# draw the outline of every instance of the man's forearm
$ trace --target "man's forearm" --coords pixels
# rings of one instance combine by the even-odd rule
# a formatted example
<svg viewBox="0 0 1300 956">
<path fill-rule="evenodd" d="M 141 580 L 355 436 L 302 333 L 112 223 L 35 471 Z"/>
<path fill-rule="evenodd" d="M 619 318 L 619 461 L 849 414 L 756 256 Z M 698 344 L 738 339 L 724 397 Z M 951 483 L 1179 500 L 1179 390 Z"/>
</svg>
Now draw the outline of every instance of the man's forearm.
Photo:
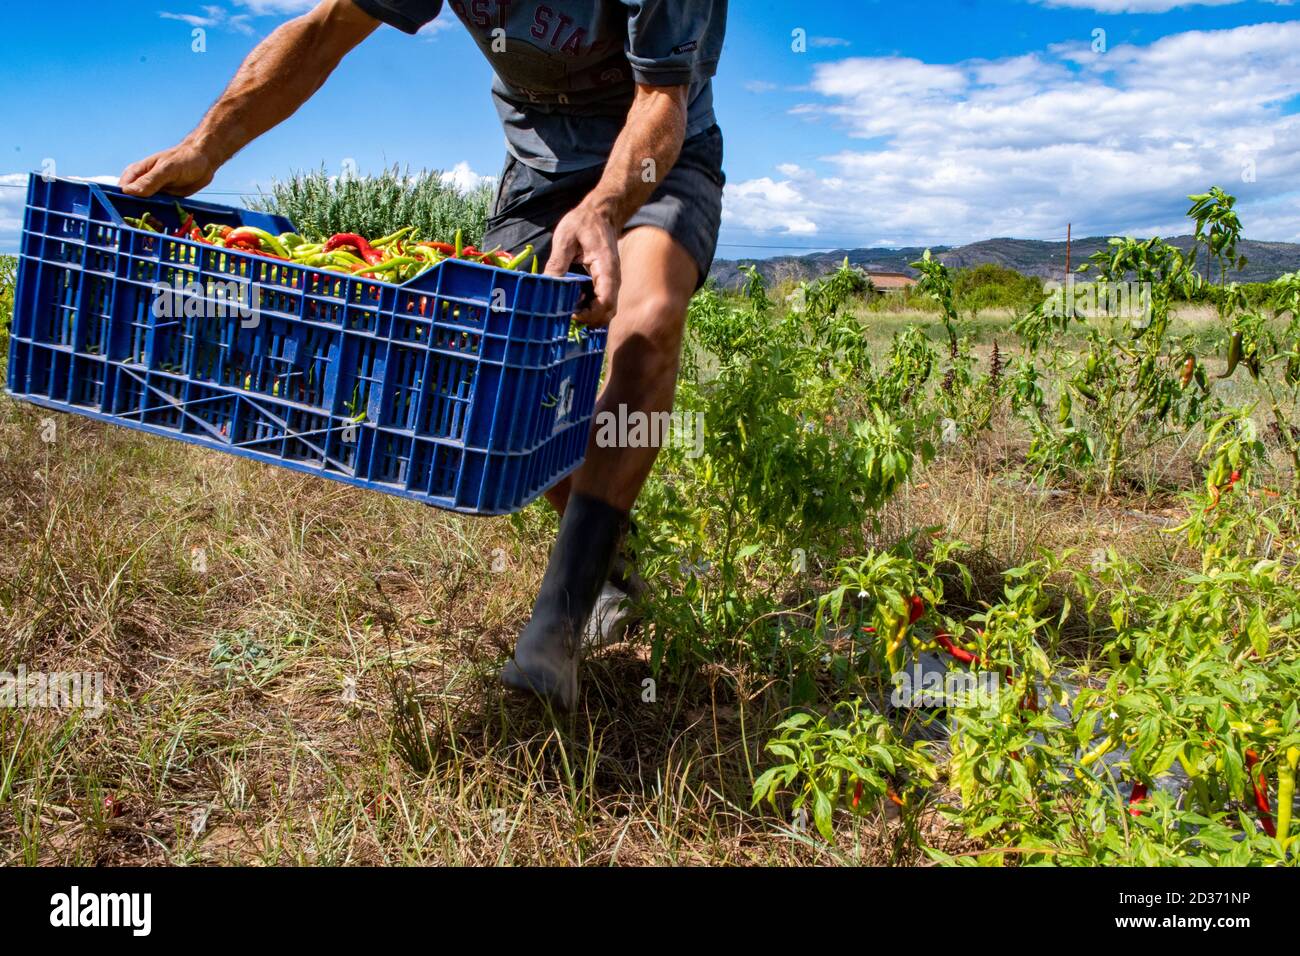
<svg viewBox="0 0 1300 956">
<path fill-rule="evenodd" d="M 649 198 L 677 160 L 683 144 L 686 128 L 688 87 L 639 87 L 624 127 L 615 143 L 601 180 L 585 201 L 611 222 L 619 231 Z"/>
<path fill-rule="evenodd" d="M 305 15 L 286 22 L 255 47 L 242 64 L 231 82 L 187 140 L 213 158 L 219 166 L 250 142 L 289 117 L 318 90 L 345 55 L 378 24 L 346 0 L 336 3 L 326 3 Z"/>
</svg>

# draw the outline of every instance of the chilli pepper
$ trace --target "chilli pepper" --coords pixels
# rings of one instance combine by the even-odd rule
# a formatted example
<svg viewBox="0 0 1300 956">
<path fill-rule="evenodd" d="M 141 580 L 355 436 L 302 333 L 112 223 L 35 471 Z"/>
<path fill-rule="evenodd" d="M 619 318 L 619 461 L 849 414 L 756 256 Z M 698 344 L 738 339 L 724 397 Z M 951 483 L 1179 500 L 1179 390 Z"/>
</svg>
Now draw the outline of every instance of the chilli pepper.
<svg viewBox="0 0 1300 956">
<path fill-rule="evenodd" d="M 190 212 L 186 217 L 176 233 L 177 237 L 190 237 L 195 225 L 194 220 L 194 216 Z"/>
<path fill-rule="evenodd" d="M 423 241 L 416 244 L 420 246 L 433 249 L 441 253 L 446 256 L 453 256 L 457 254 L 456 247 L 452 244 L 443 242 L 429 241 Z"/>
<path fill-rule="evenodd" d="M 1197 365 L 1197 361 L 1195 357 L 1188 357 L 1184 365 L 1183 371 L 1180 379 L 1182 388 L 1187 388 L 1194 378 Z"/>
<path fill-rule="evenodd" d="M 508 259 L 503 265 L 504 268 L 511 270 L 517 270 L 533 253 L 533 246 L 529 243 L 522 252 L 512 258 Z"/>
<path fill-rule="evenodd" d="M 1083 397 L 1095 403 L 1099 401 L 1099 394 L 1093 388 L 1075 381 L 1074 387 Z"/>
<path fill-rule="evenodd" d="M 373 265 L 382 262 L 384 258 L 384 253 L 373 248 L 365 238 L 354 233 L 337 233 L 329 238 L 325 244 L 324 251 L 332 252 L 343 246 L 351 246 L 356 249 L 362 260 Z"/>
<path fill-rule="evenodd" d="M 1276 837 L 1278 832 L 1272 818 L 1272 810 L 1266 793 L 1266 779 L 1262 771 L 1256 776 L 1254 771 L 1259 762 L 1258 753 L 1252 749 L 1248 749 L 1245 754 L 1247 767 L 1251 772 L 1251 780 L 1256 808 L 1260 816 L 1261 822 L 1266 833 L 1271 837 Z"/>
<path fill-rule="evenodd" d="M 261 243 L 258 237 L 252 235 L 238 234 L 240 235 L 232 234 L 226 238 L 226 243 L 229 248 L 247 251 L 261 251 Z"/>
<path fill-rule="evenodd" d="M 1231 474 L 1228 482 L 1222 486 L 1215 485 L 1211 487 L 1211 502 L 1206 509 L 1206 513 L 1214 512 L 1219 505 L 1222 493 L 1225 491 L 1231 491 L 1241 479 L 1240 471 L 1234 470 Z"/>
<path fill-rule="evenodd" d="M 1220 380 L 1232 377 L 1241 361 L 1243 354 L 1244 335 L 1241 331 L 1233 332 L 1230 343 L 1227 370 L 1219 376 Z"/>
<path fill-rule="evenodd" d="M 289 251 L 278 237 L 262 229 L 251 226 L 242 226 L 232 230 L 226 238 L 231 242 L 247 237 L 255 239 L 259 250 L 265 248 L 278 257 L 283 258 L 290 258 Z"/>
<path fill-rule="evenodd" d="M 1247 369 L 1253 380 L 1258 381 L 1260 372 L 1260 365 L 1258 353 L 1256 349 L 1252 348 L 1250 352 L 1243 355 L 1243 361 Z"/>
<path fill-rule="evenodd" d="M 1128 811 L 1131 816 L 1138 817 L 1142 815 L 1142 810 L 1138 805 L 1147 798 L 1149 791 L 1147 785 L 1137 781 L 1133 786 L 1128 802 Z"/>
<path fill-rule="evenodd" d="M 414 231 L 415 226 L 406 226 L 388 235 L 375 240 L 369 244 L 374 248 L 382 248 L 402 239 Z"/>
<path fill-rule="evenodd" d="M 1290 840 L 1290 829 L 1292 818 L 1297 768 L 1300 763 L 1300 747 L 1293 746 L 1288 749 L 1284 762 L 1279 768 L 1278 793 L 1277 836 L 1285 853 Z"/>
<path fill-rule="evenodd" d="M 941 632 L 935 635 L 937 645 L 955 659 L 965 664 L 978 664 L 980 660 L 979 656 L 956 645 L 949 634 Z"/>
<path fill-rule="evenodd" d="M 1086 768 L 1100 759 L 1117 746 L 1117 741 L 1112 737 L 1108 736 L 1098 745 L 1082 757 L 1079 762 L 1079 768 Z"/>
<path fill-rule="evenodd" d="M 924 602 L 920 596 L 914 595 L 909 599 L 909 625 L 915 625 L 925 614 L 925 606 Z"/>
<path fill-rule="evenodd" d="M 415 264 L 420 261 L 412 257 L 394 257 L 377 264 L 365 264 L 357 270 L 358 274 L 367 275 L 377 275 L 400 269 L 411 264 Z"/>
</svg>

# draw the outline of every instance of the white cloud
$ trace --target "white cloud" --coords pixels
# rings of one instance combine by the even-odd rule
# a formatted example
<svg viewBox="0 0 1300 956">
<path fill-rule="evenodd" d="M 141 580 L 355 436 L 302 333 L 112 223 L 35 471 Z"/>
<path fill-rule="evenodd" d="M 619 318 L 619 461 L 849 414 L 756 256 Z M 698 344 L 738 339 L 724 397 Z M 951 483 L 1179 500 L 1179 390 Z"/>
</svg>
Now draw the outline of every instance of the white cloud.
<svg viewBox="0 0 1300 956">
<path fill-rule="evenodd" d="M 226 28 L 240 33 L 249 34 L 253 32 L 249 22 L 250 14 L 231 15 L 225 7 L 214 5 L 204 5 L 201 14 L 159 11 L 160 18 L 183 22 L 191 27 L 207 29 L 216 28 Z"/>
<path fill-rule="evenodd" d="M 273 14 L 286 15 L 302 13 L 316 5 L 317 0 L 233 0 L 237 5 L 248 9 L 252 15 L 257 16 Z"/>
<path fill-rule="evenodd" d="M 1106 14 L 1147 13 L 1163 13 L 1175 9 L 1196 6 L 1221 6 L 1234 5 L 1244 0 L 1031 0 L 1031 1 L 1050 8 L 1061 8 L 1084 9 Z M 1293 0 L 1263 0 L 1274 5 L 1287 6 L 1292 5 Z"/>
<path fill-rule="evenodd" d="M 431 39 L 453 27 L 457 22 L 455 16 L 449 13 L 438 17 L 423 26 L 418 30 L 416 35 L 427 39 Z"/>
<path fill-rule="evenodd" d="M 26 173 L 0 174 L 0 250 L 16 250 L 22 223 L 28 177 Z"/>
<path fill-rule="evenodd" d="M 727 186 L 727 223 L 760 232 L 845 237 L 885 230 L 905 244 L 956 242 L 996 236 L 1063 238 L 1067 221 L 1074 221 L 1076 235 L 1184 226 L 1185 196 L 1216 182 L 1239 196 L 1248 236 L 1300 241 L 1300 209 L 1277 198 L 1300 193 L 1300 117 L 1284 109 L 1300 92 L 1300 21 L 1175 34 L 1145 46 L 1123 45 L 1097 56 L 1085 45 L 1069 44 L 1014 58 L 935 64 L 899 57 L 851 58 L 814 66 L 810 88 L 820 98 L 795 109 L 809 118 L 835 120 L 853 137 L 874 140 L 871 149 L 847 149 L 823 158 L 829 177 L 798 166 L 779 166 L 780 179 L 760 178 Z M 1244 164 L 1256 163 L 1257 183 L 1243 183 Z"/>
<path fill-rule="evenodd" d="M 443 181 L 455 186 L 460 192 L 470 192 L 485 184 L 495 183 L 495 176 L 479 174 L 472 170 L 468 162 L 462 160 L 449 170 L 443 171 L 441 177 Z"/>
</svg>

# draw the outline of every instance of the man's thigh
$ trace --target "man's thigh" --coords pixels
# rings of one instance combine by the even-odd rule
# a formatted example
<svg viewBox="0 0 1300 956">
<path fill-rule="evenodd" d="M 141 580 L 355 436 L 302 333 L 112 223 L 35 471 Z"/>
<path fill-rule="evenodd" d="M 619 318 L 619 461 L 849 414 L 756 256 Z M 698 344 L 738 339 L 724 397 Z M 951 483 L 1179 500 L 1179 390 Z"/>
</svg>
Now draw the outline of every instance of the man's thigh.
<svg viewBox="0 0 1300 956">
<path fill-rule="evenodd" d="M 611 379 L 638 379 L 648 376 L 661 377 L 665 371 L 676 370 L 689 302 L 697 286 L 698 269 L 693 258 L 680 242 L 659 227 L 644 226 L 627 231 L 619 242 L 622 276 L 617 309 L 610 326 L 607 347 Z"/>
</svg>

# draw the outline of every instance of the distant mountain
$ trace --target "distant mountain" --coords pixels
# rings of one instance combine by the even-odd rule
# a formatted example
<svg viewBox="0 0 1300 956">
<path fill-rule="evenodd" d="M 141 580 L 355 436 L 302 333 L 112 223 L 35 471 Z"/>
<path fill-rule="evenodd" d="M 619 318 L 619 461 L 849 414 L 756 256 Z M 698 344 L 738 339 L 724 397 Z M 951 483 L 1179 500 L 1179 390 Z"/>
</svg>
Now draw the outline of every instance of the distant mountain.
<svg viewBox="0 0 1300 956">
<path fill-rule="evenodd" d="M 737 288 L 744 282 L 739 265 L 753 263 L 769 282 L 790 279 L 797 281 L 812 279 L 835 270 L 847 256 L 850 264 L 872 271 L 902 272 L 916 276 L 909 264 L 921 257 L 925 250 L 921 247 L 896 249 L 870 249 L 838 250 L 801 256 L 783 256 L 759 260 L 716 260 L 709 275 L 723 288 Z M 991 263 L 1011 268 L 1027 275 L 1060 280 L 1065 276 L 1066 243 L 1006 238 L 996 238 L 957 247 L 931 246 L 932 253 L 951 268 L 966 268 Z M 1248 257 L 1247 268 L 1235 276 L 1238 281 L 1269 281 L 1283 274 L 1300 270 L 1300 244 L 1243 240 L 1239 245 L 1239 253 Z M 1108 243 L 1108 238 L 1093 237 L 1073 240 L 1072 268 L 1076 268 Z M 1192 236 L 1181 236 L 1167 241 L 1186 251 L 1192 244 Z"/>
</svg>

